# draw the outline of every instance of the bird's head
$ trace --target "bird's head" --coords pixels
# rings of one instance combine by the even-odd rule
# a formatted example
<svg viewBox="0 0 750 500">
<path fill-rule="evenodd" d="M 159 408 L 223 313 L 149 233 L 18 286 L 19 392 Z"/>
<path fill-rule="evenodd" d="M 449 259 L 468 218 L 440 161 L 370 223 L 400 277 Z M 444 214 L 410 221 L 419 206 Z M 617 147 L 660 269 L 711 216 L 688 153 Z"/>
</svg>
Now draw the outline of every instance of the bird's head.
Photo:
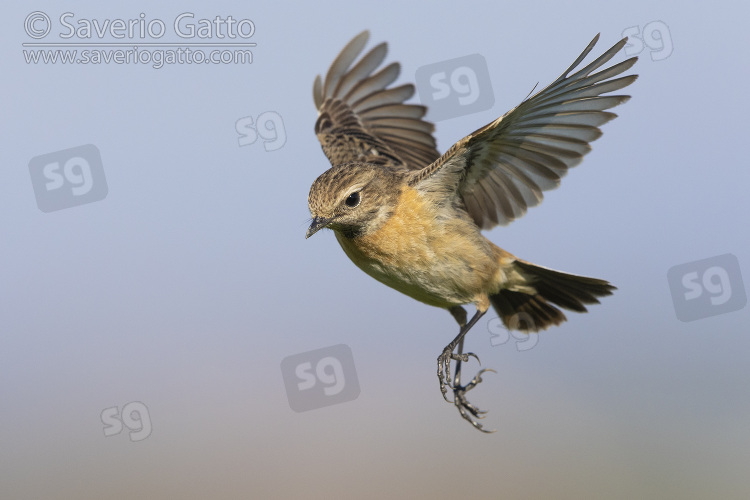
<svg viewBox="0 0 750 500">
<path fill-rule="evenodd" d="M 308 198 L 309 207 L 312 217 L 312 221 L 306 233 L 306 239 L 321 229 L 326 227 L 338 232 L 346 237 L 356 237 L 377 229 L 391 215 L 399 194 L 399 173 L 387 167 L 363 163 L 349 163 L 336 166 L 323 173 L 312 184 Z"/>
</svg>

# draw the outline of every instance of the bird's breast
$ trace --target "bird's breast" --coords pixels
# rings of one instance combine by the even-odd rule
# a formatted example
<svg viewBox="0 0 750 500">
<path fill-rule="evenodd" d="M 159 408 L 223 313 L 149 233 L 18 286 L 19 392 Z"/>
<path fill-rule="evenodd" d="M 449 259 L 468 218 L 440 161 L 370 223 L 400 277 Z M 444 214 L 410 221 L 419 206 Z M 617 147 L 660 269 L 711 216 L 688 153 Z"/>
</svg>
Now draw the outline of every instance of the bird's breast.
<svg viewBox="0 0 750 500">
<path fill-rule="evenodd" d="M 441 307 L 447 307 L 474 301 L 476 294 L 483 294 L 497 266 L 490 244 L 470 221 L 452 215 L 447 208 L 437 206 L 413 188 L 403 187 L 397 203 L 390 217 L 375 230 L 353 238 L 336 233 L 337 238 L 348 257 L 366 273 L 385 284 L 423 302 Z"/>
</svg>

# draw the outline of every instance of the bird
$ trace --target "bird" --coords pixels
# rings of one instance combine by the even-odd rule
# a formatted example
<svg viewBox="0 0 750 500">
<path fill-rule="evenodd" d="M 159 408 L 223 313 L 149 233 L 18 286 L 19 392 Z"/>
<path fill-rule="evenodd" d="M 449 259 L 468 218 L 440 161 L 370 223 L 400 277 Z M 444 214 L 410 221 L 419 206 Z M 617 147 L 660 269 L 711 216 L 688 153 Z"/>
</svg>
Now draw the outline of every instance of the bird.
<svg viewBox="0 0 750 500">
<path fill-rule="evenodd" d="M 487 413 L 469 402 L 466 394 L 480 383 L 484 368 L 465 386 L 460 381 L 461 365 L 477 355 L 462 352 L 465 335 L 492 306 L 507 329 L 529 333 L 538 332 L 567 321 L 562 309 L 583 313 L 600 298 L 612 294 L 616 287 L 605 280 L 562 272 L 528 262 L 495 245 L 480 232 L 515 221 L 543 200 L 543 192 L 556 188 L 571 167 L 577 166 L 591 149 L 590 143 L 602 135 L 600 127 L 617 116 L 608 110 L 627 101 L 631 96 L 611 94 L 635 82 L 637 75 L 620 76 L 635 64 L 637 56 L 597 71 L 606 64 L 628 43 L 625 37 L 582 69 L 577 69 L 598 42 L 599 33 L 559 78 L 497 119 L 459 140 L 442 155 L 437 151 L 433 124 L 425 119 L 427 107 L 407 102 L 415 92 L 414 84 L 392 85 L 399 75 L 401 66 L 396 61 L 381 67 L 387 54 L 387 43 L 378 44 L 361 57 L 370 35 L 366 29 L 344 46 L 322 79 L 319 74 L 314 80 L 313 97 L 318 113 L 314 131 L 331 166 L 312 183 L 307 200 L 311 217 L 306 239 L 324 228 L 332 230 L 343 251 L 356 266 L 376 280 L 420 302 L 447 310 L 458 323 L 459 332 L 437 357 L 437 374 L 442 397 L 457 407 L 461 417 L 481 432 L 491 432 L 479 422 Z M 467 322 L 466 304 L 475 306 L 475 314 Z M 451 380 L 451 361 L 456 361 L 455 375 Z M 452 389 L 452 402 L 446 395 Z"/>
</svg>

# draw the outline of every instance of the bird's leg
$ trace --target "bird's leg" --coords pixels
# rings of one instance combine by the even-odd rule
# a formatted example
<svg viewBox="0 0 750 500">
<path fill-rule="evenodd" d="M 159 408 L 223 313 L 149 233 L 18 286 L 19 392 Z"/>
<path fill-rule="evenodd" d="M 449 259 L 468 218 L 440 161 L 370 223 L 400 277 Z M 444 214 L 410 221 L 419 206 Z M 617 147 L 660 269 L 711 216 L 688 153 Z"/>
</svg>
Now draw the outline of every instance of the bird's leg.
<svg viewBox="0 0 750 500">
<path fill-rule="evenodd" d="M 455 388 L 460 386 L 461 373 L 462 359 L 457 359 L 454 377 L 452 386 Z M 464 337 L 459 342 L 457 348 L 457 354 L 460 358 L 463 353 Z"/>
<path fill-rule="evenodd" d="M 479 359 L 474 353 L 463 353 L 463 341 L 465 336 L 472 327 L 486 312 L 478 310 L 467 325 L 465 310 L 458 306 L 449 310 L 461 327 L 459 333 L 453 341 L 446 347 L 438 358 L 438 374 L 441 391 L 445 400 L 451 402 L 446 398 L 447 390 L 446 385 L 450 385 L 454 393 L 454 403 L 463 418 L 468 421 L 476 428 L 484 432 L 495 432 L 485 430 L 474 418 L 483 418 L 483 411 L 479 410 L 466 399 L 466 393 L 482 381 L 481 376 L 486 370 L 482 370 L 465 386 L 460 385 L 461 363 L 468 361 L 471 355 L 479 361 Z M 456 360 L 457 364 L 455 376 L 451 384 L 450 369 L 450 360 Z M 453 350 L 458 346 L 458 352 L 454 354 Z"/>
<path fill-rule="evenodd" d="M 457 408 L 461 416 L 479 430 L 486 433 L 496 432 L 493 430 L 485 430 L 481 424 L 475 419 L 482 419 L 487 412 L 480 410 L 466 399 L 466 393 L 472 389 L 482 381 L 481 375 L 485 372 L 489 371 L 496 373 L 493 369 L 481 369 L 467 385 L 461 386 L 460 381 L 462 360 L 458 359 L 456 364 L 456 368 L 453 385 L 454 397 L 454 404 Z M 462 355 L 464 339 L 460 339 L 458 346 L 458 356 Z"/>
<path fill-rule="evenodd" d="M 477 312 L 468 324 L 466 322 L 466 311 L 460 306 L 456 306 L 449 309 L 449 311 L 460 325 L 460 330 L 458 335 L 454 339 L 443 351 L 437 360 L 438 364 L 437 372 L 439 380 L 441 392 L 445 400 L 450 403 L 451 401 L 446 398 L 447 391 L 446 384 L 451 386 L 451 376 L 450 363 L 452 359 L 455 360 L 468 361 L 469 356 L 474 356 L 479 361 L 475 354 L 471 353 L 456 355 L 453 351 L 469 330 L 484 313 Z"/>
</svg>

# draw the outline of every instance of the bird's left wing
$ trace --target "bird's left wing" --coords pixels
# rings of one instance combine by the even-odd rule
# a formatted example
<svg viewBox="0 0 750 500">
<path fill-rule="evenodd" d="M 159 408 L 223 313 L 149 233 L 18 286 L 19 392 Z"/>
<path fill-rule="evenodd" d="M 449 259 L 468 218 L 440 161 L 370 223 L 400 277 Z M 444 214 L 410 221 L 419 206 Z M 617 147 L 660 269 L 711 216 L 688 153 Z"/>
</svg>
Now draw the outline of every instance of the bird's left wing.
<svg viewBox="0 0 750 500">
<path fill-rule="evenodd" d="M 400 68 L 399 63 L 391 63 L 373 74 L 386 57 L 387 47 L 385 43 L 377 45 L 352 66 L 362 51 L 369 37 L 369 32 L 364 31 L 349 42 L 333 62 L 323 81 L 319 75 L 315 80 L 313 91 L 314 102 L 320 113 L 314 129 L 325 153 L 333 165 L 355 161 L 396 165 L 409 169 L 422 169 L 439 157 L 432 134 L 435 125 L 422 119 L 426 112 L 426 107 L 403 103 L 414 94 L 414 86 L 410 84 L 387 88 L 399 76 Z"/>
<path fill-rule="evenodd" d="M 633 66 L 638 58 L 634 57 L 595 73 L 594 71 L 609 61 L 626 43 L 626 37 L 581 70 L 568 76 L 586 57 L 598 40 L 598 34 L 571 66 L 553 83 L 498 119 L 462 139 L 431 165 L 410 175 L 409 183 L 423 191 L 437 193 L 439 197 L 460 197 L 466 210 L 480 228 L 489 229 L 497 225 L 505 225 L 524 214 L 528 208 L 539 204 L 543 197 L 542 192 L 557 187 L 568 169 L 578 164 L 591 149 L 589 143 L 601 136 L 600 126 L 617 116 L 606 110 L 626 101 L 630 96 L 617 95 L 601 96 L 631 84 L 638 75 L 614 78 Z"/>
</svg>

